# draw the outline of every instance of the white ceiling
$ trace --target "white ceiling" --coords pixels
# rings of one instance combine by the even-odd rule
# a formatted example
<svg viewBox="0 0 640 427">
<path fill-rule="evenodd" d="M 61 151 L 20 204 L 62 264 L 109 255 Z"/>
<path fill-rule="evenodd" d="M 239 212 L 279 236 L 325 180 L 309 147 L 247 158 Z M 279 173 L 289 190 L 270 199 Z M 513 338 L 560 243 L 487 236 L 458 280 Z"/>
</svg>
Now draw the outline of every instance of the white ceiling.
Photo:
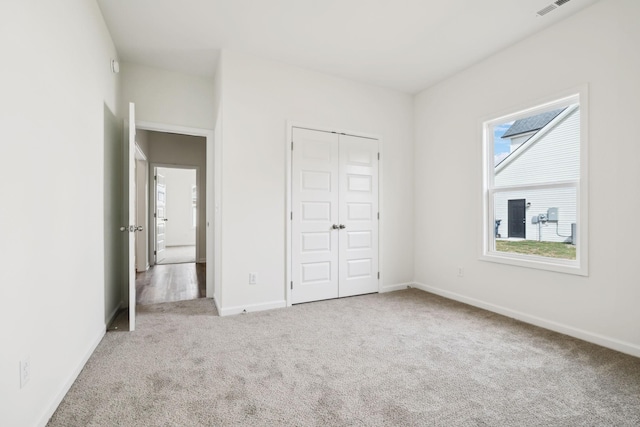
<svg viewBox="0 0 640 427">
<path fill-rule="evenodd" d="M 230 49 L 327 73 L 411 93 L 417 92 L 540 30 L 561 20 L 598 0 L 571 0 L 543 17 L 535 13 L 555 0 L 97 0 L 120 55 L 120 60 L 192 74 L 213 76 L 221 49 Z"/>
</svg>

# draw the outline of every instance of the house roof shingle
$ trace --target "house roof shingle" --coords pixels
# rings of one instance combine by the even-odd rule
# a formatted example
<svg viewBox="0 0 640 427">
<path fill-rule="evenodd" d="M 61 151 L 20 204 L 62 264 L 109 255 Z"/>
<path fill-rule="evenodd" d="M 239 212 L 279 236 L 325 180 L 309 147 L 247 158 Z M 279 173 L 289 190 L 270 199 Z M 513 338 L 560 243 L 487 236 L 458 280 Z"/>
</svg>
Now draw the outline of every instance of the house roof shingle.
<svg viewBox="0 0 640 427">
<path fill-rule="evenodd" d="M 550 111 L 515 121 L 504 134 L 501 138 L 509 138 L 518 135 L 542 129 L 563 111 L 567 108 L 563 108 L 551 111 Z"/>
</svg>

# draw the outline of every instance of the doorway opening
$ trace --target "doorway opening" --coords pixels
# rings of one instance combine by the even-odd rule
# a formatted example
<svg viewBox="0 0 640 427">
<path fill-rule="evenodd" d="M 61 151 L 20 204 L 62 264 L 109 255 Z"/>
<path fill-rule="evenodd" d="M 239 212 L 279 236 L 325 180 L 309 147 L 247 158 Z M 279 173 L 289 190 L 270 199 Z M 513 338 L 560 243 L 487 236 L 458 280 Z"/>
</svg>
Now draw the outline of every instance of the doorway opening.
<svg viewBox="0 0 640 427">
<path fill-rule="evenodd" d="M 148 153 L 149 165 L 147 173 L 148 191 L 147 200 L 148 246 L 146 268 L 137 270 L 136 279 L 136 304 L 141 305 L 180 301 L 207 297 L 206 244 L 207 240 L 206 201 L 207 196 L 206 183 L 208 135 L 178 132 L 172 129 L 164 129 L 159 125 L 147 126 L 138 124 L 137 139 Z"/>
<path fill-rule="evenodd" d="M 197 169 L 193 168 L 163 167 L 156 167 L 154 175 L 155 191 L 155 210 L 154 214 L 155 224 L 155 264 L 161 265 L 165 264 L 196 263 L 196 258 L 198 220 L 198 200 Z"/>
</svg>

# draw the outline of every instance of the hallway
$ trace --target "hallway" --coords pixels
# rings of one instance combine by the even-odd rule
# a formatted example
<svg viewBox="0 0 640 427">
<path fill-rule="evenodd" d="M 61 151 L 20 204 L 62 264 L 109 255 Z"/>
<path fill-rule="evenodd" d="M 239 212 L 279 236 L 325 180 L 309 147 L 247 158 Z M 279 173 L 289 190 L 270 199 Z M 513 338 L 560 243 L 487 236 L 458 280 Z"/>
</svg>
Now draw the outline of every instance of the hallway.
<svg viewBox="0 0 640 427">
<path fill-rule="evenodd" d="M 136 274 L 136 301 L 138 305 L 143 305 L 202 298 L 206 297 L 206 264 L 186 263 L 182 264 L 156 265 L 144 272 Z"/>
</svg>

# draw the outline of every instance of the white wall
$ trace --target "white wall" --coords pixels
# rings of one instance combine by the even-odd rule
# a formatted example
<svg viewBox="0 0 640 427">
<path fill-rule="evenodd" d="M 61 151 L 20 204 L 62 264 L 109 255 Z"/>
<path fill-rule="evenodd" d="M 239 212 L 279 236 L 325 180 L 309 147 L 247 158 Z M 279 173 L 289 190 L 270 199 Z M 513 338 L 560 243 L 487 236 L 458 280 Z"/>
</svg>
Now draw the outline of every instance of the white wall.
<svg viewBox="0 0 640 427">
<path fill-rule="evenodd" d="M 640 144 L 624 124 L 636 123 L 640 113 L 640 52 L 637 47 L 640 43 L 640 3 L 635 0 L 604 0 L 568 19 L 511 47 L 419 94 L 415 102 L 415 278 L 427 289 L 511 315 L 640 356 L 640 285 L 634 266 L 640 258 L 637 228 L 626 226 L 636 223 L 640 200 L 635 189 L 640 181 Z M 589 83 L 589 220 L 589 277 L 584 277 L 480 261 L 482 200 L 481 121 L 497 113 L 503 113 L 584 83 Z M 464 267 L 464 278 L 457 277 L 457 266 Z M 453 230 L 441 224 L 458 224 Z"/>
<path fill-rule="evenodd" d="M 116 57 L 116 51 L 95 1 L 65 0 L 56 2 L 5 0 L 0 3 L 0 48 L 3 66 L 0 82 L 0 125 L 4 139 L 0 147 L 0 192 L 4 201 L 0 211 L 0 223 L 5 225 L 0 247 L 3 258 L 0 278 L 3 307 L 0 311 L 0 322 L 4 325 L 0 355 L 0 425 L 13 426 L 44 425 L 105 331 L 103 168 L 105 128 L 105 105 L 117 115 L 118 77 L 110 72 L 110 59 Z M 21 390 L 19 379 L 19 361 L 27 355 L 31 361 L 31 381 Z"/>
<path fill-rule="evenodd" d="M 222 91 L 222 299 L 223 313 L 232 313 L 245 308 L 251 310 L 284 304 L 285 297 L 286 151 L 289 146 L 286 140 L 287 120 L 313 125 L 373 134 L 382 137 L 382 195 L 381 212 L 384 228 L 381 235 L 381 271 L 384 285 L 389 286 L 412 281 L 413 261 L 410 256 L 413 238 L 412 97 L 406 94 L 354 82 L 278 63 L 261 60 L 225 50 L 221 55 Z M 248 285 L 248 272 L 258 272 L 258 285 Z"/>
<path fill-rule="evenodd" d="M 199 137 L 161 132 L 149 131 L 147 135 L 149 151 L 148 156 L 149 164 L 184 166 L 198 167 L 198 179 L 200 202 L 198 206 L 197 251 L 197 258 L 198 262 L 203 262 L 206 258 L 206 249 L 205 245 L 206 237 L 206 200 L 207 196 L 206 175 L 206 139 L 203 137 Z"/>
<path fill-rule="evenodd" d="M 213 129 L 215 122 L 214 83 L 212 78 L 201 77 L 163 70 L 130 63 L 121 63 L 122 88 L 121 105 L 123 109 L 130 102 L 136 103 L 136 121 L 143 121 L 170 125 L 174 125 L 205 129 Z"/>
<path fill-rule="evenodd" d="M 165 241 L 167 246 L 175 246 L 196 245 L 196 230 L 192 223 L 192 187 L 196 185 L 196 170 L 190 169 L 158 168 L 158 173 L 164 175 L 166 186 L 166 218 L 169 220 L 166 225 Z"/>
</svg>

